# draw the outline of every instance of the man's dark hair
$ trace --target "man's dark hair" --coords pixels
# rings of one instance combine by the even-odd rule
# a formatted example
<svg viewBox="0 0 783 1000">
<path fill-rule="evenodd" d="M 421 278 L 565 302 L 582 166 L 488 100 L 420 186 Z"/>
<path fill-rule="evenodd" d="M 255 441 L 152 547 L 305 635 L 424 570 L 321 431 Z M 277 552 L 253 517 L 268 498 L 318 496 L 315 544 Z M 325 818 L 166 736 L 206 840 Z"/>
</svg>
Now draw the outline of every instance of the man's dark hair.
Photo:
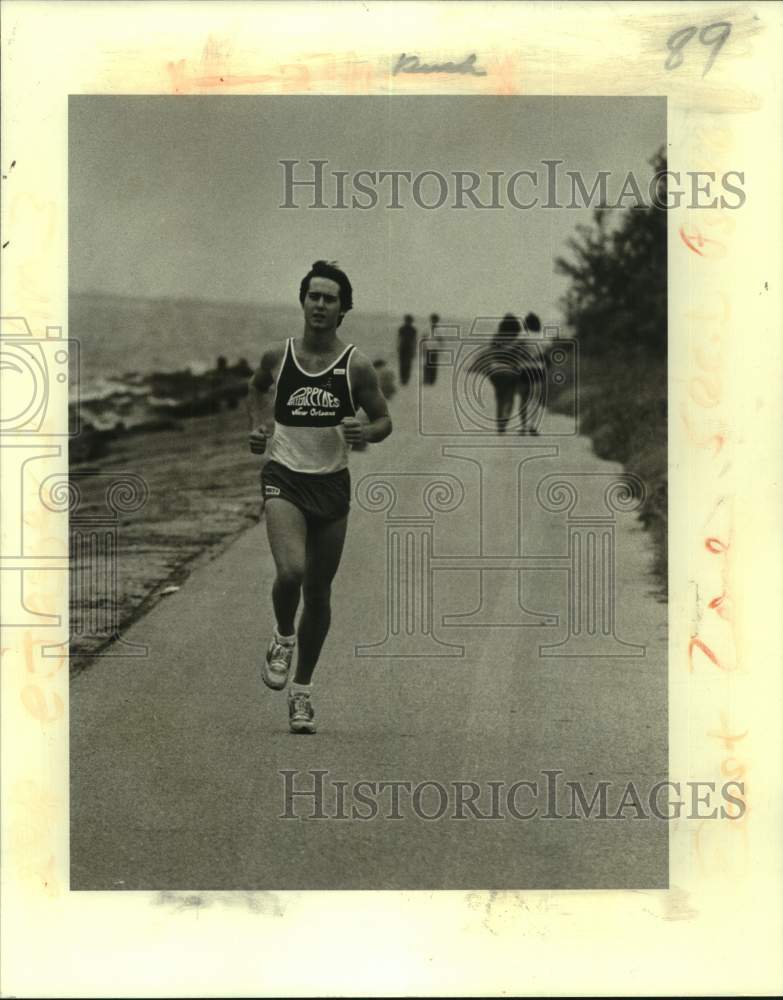
<svg viewBox="0 0 783 1000">
<path fill-rule="evenodd" d="M 353 308 L 353 293 L 351 284 L 347 276 L 339 267 L 336 262 L 328 262 L 324 260 L 315 261 L 310 270 L 301 281 L 299 295 L 300 304 L 303 304 L 306 296 L 311 278 L 317 277 L 331 280 L 337 283 L 340 289 L 340 301 L 341 311 L 344 315 Z"/>
<path fill-rule="evenodd" d="M 432 325 L 437 325 L 439 322 L 440 318 L 438 314 L 434 313 L 432 314 L 431 314 L 429 318 Z"/>
<path fill-rule="evenodd" d="M 531 312 L 526 315 L 524 321 L 524 325 L 526 330 L 533 333 L 537 333 L 541 331 L 541 323 L 539 318 L 535 313 Z"/>
<path fill-rule="evenodd" d="M 408 325 L 412 324 L 413 322 L 414 317 L 413 316 L 409 314 L 405 314 L 404 319 L 404 323 Z"/>
</svg>

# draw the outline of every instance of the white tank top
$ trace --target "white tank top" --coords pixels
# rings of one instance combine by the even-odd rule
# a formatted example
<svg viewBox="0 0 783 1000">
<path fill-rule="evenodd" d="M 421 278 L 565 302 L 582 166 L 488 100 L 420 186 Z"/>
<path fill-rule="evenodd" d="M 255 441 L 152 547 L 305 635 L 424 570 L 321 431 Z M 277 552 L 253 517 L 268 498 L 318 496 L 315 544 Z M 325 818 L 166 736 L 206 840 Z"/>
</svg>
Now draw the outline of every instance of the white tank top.
<svg viewBox="0 0 783 1000">
<path fill-rule="evenodd" d="M 276 384 L 274 413 L 275 423 L 269 454 L 270 459 L 296 472 L 319 474 L 337 472 L 348 465 L 348 448 L 339 425 L 343 419 L 356 413 L 350 386 L 350 365 L 355 345 L 349 345 L 323 372 L 307 373 L 298 363 L 295 353 L 293 338 L 289 338 Z"/>
</svg>

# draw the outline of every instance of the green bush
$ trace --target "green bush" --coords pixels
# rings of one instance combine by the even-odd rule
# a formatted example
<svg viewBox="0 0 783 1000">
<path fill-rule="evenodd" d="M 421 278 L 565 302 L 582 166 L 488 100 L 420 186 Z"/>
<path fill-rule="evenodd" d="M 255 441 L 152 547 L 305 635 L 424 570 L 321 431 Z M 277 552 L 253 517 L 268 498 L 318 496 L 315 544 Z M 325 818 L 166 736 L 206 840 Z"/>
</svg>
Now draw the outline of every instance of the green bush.
<svg viewBox="0 0 783 1000">
<path fill-rule="evenodd" d="M 639 518 L 653 538 L 656 553 L 655 570 L 662 588 L 666 587 L 667 557 L 667 332 L 666 211 L 652 207 L 625 210 L 613 219 L 607 210 L 596 209 L 593 227 L 579 226 L 577 237 L 569 242 L 570 257 L 556 259 L 556 270 L 572 279 L 562 303 L 566 321 L 580 345 L 580 431 L 591 438 L 597 456 L 618 462 L 644 482 L 647 494 Z M 666 170 L 663 149 L 650 161 L 658 174 Z M 549 404 L 558 410 L 557 396 Z"/>
</svg>

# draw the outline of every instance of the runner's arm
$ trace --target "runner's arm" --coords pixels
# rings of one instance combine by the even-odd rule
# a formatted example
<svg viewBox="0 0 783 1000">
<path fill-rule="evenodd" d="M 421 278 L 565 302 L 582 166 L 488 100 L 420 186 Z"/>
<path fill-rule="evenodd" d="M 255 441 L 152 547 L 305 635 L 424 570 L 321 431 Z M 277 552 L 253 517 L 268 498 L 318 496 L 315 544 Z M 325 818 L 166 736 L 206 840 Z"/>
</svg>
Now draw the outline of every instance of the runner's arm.
<svg viewBox="0 0 783 1000">
<path fill-rule="evenodd" d="M 376 370 L 364 355 L 355 352 L 350 365 L 351 388 L 355 406 L 364 410 L 370 422 L 362 427 L 364 441 L 371 443 L 380 442 L 392 433 L 392 423 L 389 414 L 387 402 L 380 388 Z"/>
</svg>

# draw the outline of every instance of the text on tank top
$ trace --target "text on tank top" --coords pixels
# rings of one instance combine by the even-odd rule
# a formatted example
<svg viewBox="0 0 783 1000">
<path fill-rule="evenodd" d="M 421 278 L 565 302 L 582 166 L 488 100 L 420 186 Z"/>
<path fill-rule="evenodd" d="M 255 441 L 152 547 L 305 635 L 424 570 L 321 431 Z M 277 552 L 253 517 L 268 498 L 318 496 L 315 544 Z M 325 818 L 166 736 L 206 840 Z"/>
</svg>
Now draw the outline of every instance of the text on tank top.
<svg viewBox="0 0 783 1000">
<path fill-rule="evenodd" d="M 342 420 L 356 413 L 349 382 L 350 362 L 355 345 L 350 345 L 325 369 L 316 373 L 307 372 L 298 364 L 292 337 L 286 341 L 286 350 L 277 381 L 274 412 L 275 428 L 269 457 L 296 471 L 314 473 L 334 472 L 346 467 L 348 450 L 339 426 Z"/>
</svg>

